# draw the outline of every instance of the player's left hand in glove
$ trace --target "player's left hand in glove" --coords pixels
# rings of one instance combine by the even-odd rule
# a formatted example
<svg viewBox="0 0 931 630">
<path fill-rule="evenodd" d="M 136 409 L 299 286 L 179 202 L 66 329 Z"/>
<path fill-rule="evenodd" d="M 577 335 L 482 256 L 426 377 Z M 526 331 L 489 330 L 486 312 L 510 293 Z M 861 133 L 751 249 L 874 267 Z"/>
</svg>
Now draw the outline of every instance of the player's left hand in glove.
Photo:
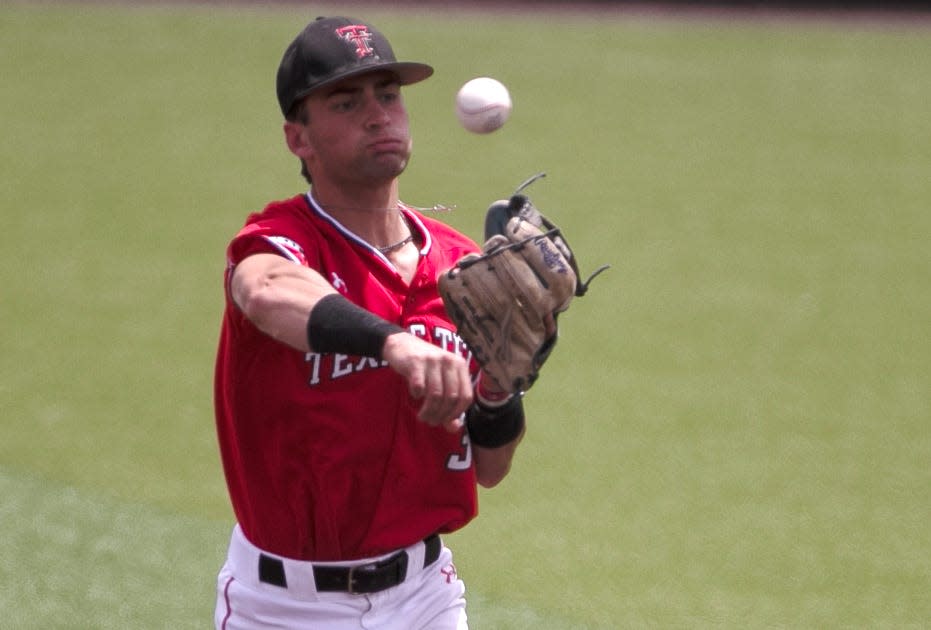
<svg viewBox="0 0 931 630">
<path fill-rule="evenodd" d="M 557 315 L 568 308 L 574 297 L 584 295 L 592 278 L 608 267 L 599 268 L 585 283 L 580 283 L 576 258 L 558 228 L 539 212 L 529 198 L 519 193 L 539 175 L 522 185 L 510 199 L 492 204 L 486 216 L 485 229 L 486 240 L 481 253 L 464 256 L 452 269 L 439 277 L 439 289 L 447 311 L 481 367 L 502 390 L 511 393 L 526 391 L 536 381 L 540 369 L 552 351 L 558 336 Z"/>
</svg>

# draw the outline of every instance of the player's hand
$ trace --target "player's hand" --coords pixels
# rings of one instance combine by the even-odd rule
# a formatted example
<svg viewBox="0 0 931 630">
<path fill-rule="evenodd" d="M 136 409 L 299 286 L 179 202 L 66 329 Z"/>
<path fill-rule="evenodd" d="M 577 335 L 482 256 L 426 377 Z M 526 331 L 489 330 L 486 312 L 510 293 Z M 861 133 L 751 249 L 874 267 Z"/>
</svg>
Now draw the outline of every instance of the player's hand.
<svg viewBox="0 0 931 630">
<path fill-rule="evenodd" d="M 420 420 L 432 426 L 444 425 L 449 431 L 458 431 L 462 425 L 461 417 L 473 400 L 472 385 L 467 362 L 463 357 L 444 350 L 405 332 L 391 335 L 387 338 L 382 350 L 382 356 L 393 370 L 402 376 L 408 384 L 409 392 L 414 399 L 423 401 L 417 415 Z"/>
</svg>

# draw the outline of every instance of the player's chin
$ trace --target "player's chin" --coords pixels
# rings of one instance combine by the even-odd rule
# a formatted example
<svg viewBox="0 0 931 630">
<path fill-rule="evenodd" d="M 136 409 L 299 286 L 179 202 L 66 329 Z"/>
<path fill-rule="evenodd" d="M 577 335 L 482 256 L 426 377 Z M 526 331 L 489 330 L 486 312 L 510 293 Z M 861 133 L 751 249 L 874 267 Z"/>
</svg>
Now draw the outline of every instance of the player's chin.
<svg viewBox="0 0 931 630">
<path fill-rule="evenodd" d="M 376 179 L 391 179 L 396 177 L 403 173 L 407 166 L 409 161 L 409 155 L 393 152 L 387 153 L 380 153 L 373 155 L 364 168 L 359 170 Z"/>
</svg>

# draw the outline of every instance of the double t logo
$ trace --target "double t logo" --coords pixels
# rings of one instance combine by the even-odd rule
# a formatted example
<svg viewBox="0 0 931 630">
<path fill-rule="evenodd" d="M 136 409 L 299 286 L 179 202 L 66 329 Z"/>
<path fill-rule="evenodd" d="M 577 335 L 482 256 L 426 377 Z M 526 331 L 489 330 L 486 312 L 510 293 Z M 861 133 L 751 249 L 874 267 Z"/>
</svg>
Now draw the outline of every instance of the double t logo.
<svg viewBox="0 0 931 630">
<path fill-rule="evenodd" d="M 355 51 L 358 58 L 362 59 L 373 54 L 374 50 L 370 45 L 373 36 L 365 25 L 350 25 L 336 29 L 337 35 L 351 44 L 355 45 L 356 49 Z"/>
</svg>

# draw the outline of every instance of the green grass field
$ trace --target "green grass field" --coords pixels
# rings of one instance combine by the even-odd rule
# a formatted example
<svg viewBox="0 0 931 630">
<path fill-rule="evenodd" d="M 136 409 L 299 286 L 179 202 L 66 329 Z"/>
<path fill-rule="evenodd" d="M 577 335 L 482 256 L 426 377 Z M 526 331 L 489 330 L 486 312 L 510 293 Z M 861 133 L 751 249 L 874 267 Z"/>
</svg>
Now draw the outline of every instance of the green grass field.
<svg viewBox="0 0 931 630">
<path fill-rule="evenodd" d="M 477 238 L 486 206 L 538 170 L 549 174 L 529 191 L 537 204 L 565 229 L 587 272 L 606 262 L 613 266 L 562 318 L 562 340 L 528 399 L 529 432 L 508 481 L 482 496 L 482 514 L 469 528 L 448 538 L 470 591 L 470 618 L 475 629 L 754 628 L 919 628 L 931 625 L 931 342 L 931 116 L 931 39 L 927 25 L 844 22 L 686 20 L 614 15 L 470 14 L 458 21 L 443 13 L 343 10 L 372 20 L 390 36 L 400 57 L 432 62 L 437 76 L 406 91 L 417 147 L 401 193 L 413 205 L 458 204 L 447 220 Z M 216 579 L 232 523 L 212 428 L 212 362 L 219 321 L 224 247 L 247 213 L 302 189 L 296 162 L 284 149 L 273 88 L 274 71 L 286 42 L 323 8 L 139 7 L 13 3 L 0 5 L 0 201 L 2 208 L 0 287 L 0 626 L 7 628 L 210 628 Z M 492 136 L 469 136 L 454 123 L 451 100 L 460 83 L 476 75 L 493 75 L 510 86 L 516 107 L 509 125 Z"/>
</svg>

